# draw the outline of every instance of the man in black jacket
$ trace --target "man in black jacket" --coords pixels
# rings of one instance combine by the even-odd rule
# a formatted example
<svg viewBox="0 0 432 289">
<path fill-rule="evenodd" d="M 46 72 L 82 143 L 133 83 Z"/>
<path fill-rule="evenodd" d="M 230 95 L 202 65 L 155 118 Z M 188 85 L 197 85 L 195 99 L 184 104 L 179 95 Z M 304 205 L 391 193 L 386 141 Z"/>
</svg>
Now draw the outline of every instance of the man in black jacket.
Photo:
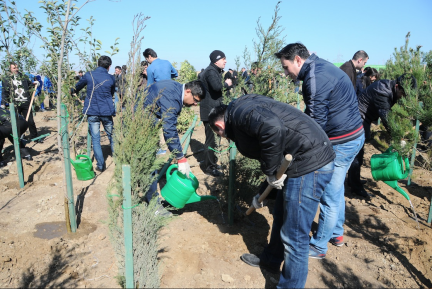
<svg viewBox="0 0 432 289">
<path fill-rule="evenodd" d="M 209 116 L 210 125 L 216 134 L 234 141 L 239 152 L 246 157 L 259 160 L 263 173 L 267 175 L 267 182 L 273 187 L 279 190 L 275 204 L 274 215 L 270 244 L 266 247 L 259 258 L 252 254 L 245 254 L 240 257 L 243 261 L 252 266 L 260 266 L 270 270 L 279 272 L 280 265 L 284 260 L 284 264 L 280 277 L 278 288 L 304 288 L 308 272 L 309 232 L 321 197 L 325 188 L 330 181 L 333 173 L 335 153 L 327 136 L 320 126 L 313 120 L 299 110 L 288 104 L 282 103 L 261 95 L 252 94 L 243 96 L 231 102 L 228 106 L 222 105 L 212 110 Z M 285 175 L 278 181 L 275 176 L 285 154 L 292 154 L 293 160 Z M 258 202 L 259 194 L 253 199 L 253 207 L 260 208 L 264 205 Z"/>
<path fill-rule="evenodd" d="M 371 123 L 381 118 L 383 124 L 387 131 L 391 131 L 387 120 L 387 116 L 393 105 L 395 105 L 400 98 L 405 96 L 405 92 L 403 86 L 407 84 L 413 89 L 417 89 L 417 82 L 414 76 L 407 74 L 403 74 L 395 80 L 379 80 L 368 86 L 364 92 L 359 95 L 358 102 L 359 111 L 363 120 L 363 124 L 365 131 L 366 140 L 370 140 L 371 136 L 370 131 Z M 360 179 L 360 173 L 364 155 L 364 147 L 362 147 L 352 163 L 348 173 L 348 184 L 351 186 L 352 192 L 364 197 L 368 197 L 368 193 L 364 190 L 363 185 Z"/>
<path fill-rule="evenodd" d="M 206 97 L 200 102 L 200 117 L 204 124 L 206 138 L 204 146 L 204 159 L 202 167 L 205 173 L 214 176 L 218 176 L 222 174 L 217 168 L 217 158 L 213 150 L 208 148 L 215 148 L 216 144 L 214 134 L 208 123 L 208 115 L 213 108 L 222 104 L 223 98 L 223 90 L 229 90 L 232 85 L 232 79 L 226 79 L 223 83 L 222 78 L 222 74 L 226 64 L 226 58 L 224 53 L 219 50 L 214 50 L 210 55 L 210 64 L 203 72 L 199 74 L 199 79 L 203 82 L 206 87 L 207 91 Z"/>
<path fill-rule="evenodd" d="M 33 85 L 40 85 L 37 81 L 32 82 L 27 75 L 20 73 L 17 63 L 10 63 L 10 74 L 6 75 L 3 79 L 2 96 L 2 106 L 7 102 L 11 102 L 13 101 L 17 109 L 18 113 L 26 118 L 28 111 L 32 109 L 30 105 L 32 95 L 31 90 L 34 89 Z M 33 118 L 33 114 L 30 112 L 28 120 L 28 125 L 30 133 L 30 139 L 36 138 L 38 135 L 36 126 Z M 26 131 L 20 131 L 21 134 Z"/>
<path fill-rule="evenodd" d="M 353 60 L 349 60 L 343 64 L 340 68 L 341 69 L 348 75 L 352 83 L 354 88 L 356 88 L 357 74 L 357 69 L 359 70 L 363 69 L 369 58 L 367 53 L 362 50 L 358 50 L 354 55 L 352 59 Z"/>
<path fill-rule="evenodd" d="M 288 45 L 275 55 L 281 62 L 286 74 L 294 80 L 303 80 L 302 88 L 303 96 L 306 106 L 305 113 L 315 120 L 323 129 L 329 138 L 336 154 L 334 174 L 320 202 L 320 217 L 317 230 L 311 238 L 310 257 L 320 259 L 325 257 L 327 250 L 327 243 L 329 242 L 337 246 L 343 246 L 343 227 L 345 215 L 344 183 L 346 174 L 353 160 L 364 144 L 364 131 L 360 114 L 358 108 L 357 96 L 347 74 L 329 62 L 319 58 L 314 54 L 310 55 L 306 47 L 298 42 Z"/>
</svg>

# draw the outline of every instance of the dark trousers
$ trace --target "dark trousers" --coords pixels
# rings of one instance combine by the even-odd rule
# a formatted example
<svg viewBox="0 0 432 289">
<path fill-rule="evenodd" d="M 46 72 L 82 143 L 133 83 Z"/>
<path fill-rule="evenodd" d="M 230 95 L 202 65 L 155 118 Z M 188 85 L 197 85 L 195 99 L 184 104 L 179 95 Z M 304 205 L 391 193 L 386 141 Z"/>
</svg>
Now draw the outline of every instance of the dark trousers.
<svg viewBox="0 0 432 289">
<path fill-rule="evenodd" d="M 21 114 L 24 118 L 25 119 L 29 110 L 30 110 L 30 112 L 28 120 L 28 126 L 30 133 L 30 138 L 32 139 L 37 137 L 38 135 L 36 126 L 34 120 L 33 115 L 31 111 L 31 107 L 29 107 L 29 103 L 21 103 L 23 104 L 18 104 L 16 105 L 18 112 L 18 114 Z M 19 132 L 22 134 L 26 131 L 25 130 L 23 130 Z"/>
<path fill-rule="evenodd" d="M 364 143 L 361 149 L 354 159 L 348 171 L 348 183 L 352 190 L 357 191 L 363 188 L 363 184 L 361 182 L 361 166 L 363 165 L 364 161 Z M 364 122 L 363 120 L 363 125 L 365 132 L 365 141 L 370 140 L 371 136 L 371 134 L 370 130 L 371 124 L 369 121 L 365 120 Z"/>
<path fill-rule="evenodd" d="M 216 166 L 217 162 L 217 158 L 214 151 L 207 148 L 209 147 L 216 148 L 215 134 L 214 133 L 210 126 L 209 122 L 205 121 L 204 123 L 203 121 L 205 128 L 205 135 L 206 137 L 204 147 L 204 154 L 203 169 L 207 169 L 207 168 Z"/>
<path fill-rule="evenodd" d="M 9 122 L 8 124 L 4 124 L 0 126 L 0 161 L 3 160 L 3 159 L 1 151 L 3 150 L 4 142 L 5 144 L 5 140 L 7 137 L 12 144 L 13 144 L 12 130 L 12 127 Z M 19 120 L 19 130 L 18 128 L 19 133 L 25 131 L 28 127 L 26 122 L 21 120 Z M 23 143 L 20 140 L 20 147 L 21 155 L 24 156 L 28 155 L 29 153 L 25 148 Z"/>
</svg>

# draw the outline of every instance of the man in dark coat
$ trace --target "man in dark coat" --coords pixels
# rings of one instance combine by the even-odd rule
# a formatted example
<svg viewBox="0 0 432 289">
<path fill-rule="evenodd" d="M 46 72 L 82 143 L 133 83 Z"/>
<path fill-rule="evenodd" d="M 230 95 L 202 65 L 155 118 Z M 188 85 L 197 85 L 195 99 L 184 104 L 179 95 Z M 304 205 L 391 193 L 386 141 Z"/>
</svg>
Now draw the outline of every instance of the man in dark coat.
<svg viewBox="0 0 432 289">
<path fill-rule="evenodd" d="M 91 135 L 94 155 L 97 162 L 96 170 L 100 172 L 104 171 L 106 167 L 100 142 L 100 124 L 102 123 L 111 145 L 111 151 L 114 152 L 114 143 L 112 138 L 113 132 L 113 117 L 115 114 L 114 104 L 112 99 L 115 91 L 115 80 L 114 76 L 108 73 L 110 67 L 112 63 L 111 58 L 107 56 L 101 56 L 98 60 L 98 67 L 94 71 L 86 72 L 84 76 L 78 82 L 75 87 L 75 92 L 78 94 L 80 90 L 87 86 L 87 96 L 84 102 L 83 114 L 87 115 L 87 119 L 89 124 L 89 131 Z"/>
<path fill-rule="evenodd" d="M 32 109 L 30 105 L 32 94 L 33 85 L 39 85 L 38 81 L 32 82 L 27 75 L 20 73 L 17 63 L 10 63 L 10 74 L 5 75 L 3 79 L 2 96 L 2 106 L 4 107 L 5 103 L 9 103 L 13 101 L 19 114 L 20 114 L 26 118 L 28 111 Z M 28 125 L 30 133 L 30 138 L 32 139 L 38 137 L 37 129 L 33 118 L 33 114 L 30 112 L 28 120 Z M 21 134 L 26 131 L 20 131 Z"/>
<path fill-rule="evenodd" d="M 407 74 L 403 74 L 395 80 L 387 80 L 385 79 L 376 81 L 366 88 L 364 92 L 359 95 L 358 100 L 358 105 L 361 116 L 363 120 L 363 124 L 365 131 L 366 140 L 370 140 L 371 136 L 370 128 L 372 122 L 377 121 L 380 117 L 383 124 L 387 131 L 391 131 L 387 119 L 387 115 L 391 109 L 401 97 L 405 96 L 405 92 L 403 87 L 407 82 L 413 90 L 417 88 L 417 82 L 413 75 Z M 351 186 L 352 192 L 364 197 L 368 197 L 368 193 L 364 190 L 363 185 L 360 179 L 360 173 L 363 162 L 364 154 L 364 147 L 362 147 L 352 163 L 348 173 L 348 184 Z"/>
<path fill-rule="evenodd" d="M 259 160 L 263 173 L 267 175 L 267 182 L 278 191 L 274 209 L 274 218 L 271 235 L 271 241 L 259 258 L 252 254 L 245 254 L 240 257 L 243 261 L 252 266 L 260 266 L 273 271 L 279 272 L 280 265 L 283 260 L 284 264 L 280 277 L 278 288 L 304 288 L 308 272 L 309 232 L 318 207 L 319 201 L 327 185 L 330 181 L 333 173 L 335 153 L 326 134 L 316 122 L 299 110 L 288 104 L 282 103 L 261 95 L 252 94 L 243 96 L 231 102 L 228 106 L 223 105 L 213 109 L 209 116 L 210 125 L 216 134 L 234 141 L 239 152 L 246 157 Z M 292 163 L 282 178 L 277 180 L 275 176 L 285 154 L 291 154 L 293 158 Z M 259 194 L 254 199 L 253 204 L 254 208 L 260 208 L 264 205 L 258 202 Z"/>
<path fill-rule="evenodd" d="M 204 124 L 206 138 L 204 146 L 204 159 L 202 167 L 205 173 L 214 176 L 218 176 L 222 174 L 218 169 L 216 156 L 213 150 L 208 148 L 215 148 L 216 144 L 214 134 L 208 123 L 208 116 L 212 108 L 216 107 L 222 104 L 223 98 L 223 90 L 229 90 L 232 85 L 232 79 L 227 79 L 222 83 L 222 74 L 226 64 L 226 58 L 224 53 L 219 50 L 214 50 L 210 55 L 210 64 L 203 72 L 199 74 L 199 78 L 204 84 L 206 86 L 207 92 L 205 99 L 200 103 L 200 117 Z"/>
<path fill-rule="evenodd" d="M 311 238 L 309 254 L 311 258 L 323 259 L 327 251 L 327 243 L 330 242 L 337 246 L 343 245 L 343 227 L 345 215 L 344 183 L 346 174 L 353 160 L 364 144 L 364 131 L 360 114 L 358 108 L 357 96 L 350 80 L 346 74 L 331 63 L 320 58 L 314 54 L 310 55 L 306 47 L 298 42 L 288 45 L 275 55 L 280 59 L 286 74 L 294 80 L 303 80 L 302 88 L 303 96 L 306 106 L 305 113 L 315 120 L 323 129 L 329 138 L 336 154 L 334 174 L 320 201 L 320 217 L 317 230 Z"/>
<path fill-rule="evenodd" d="M 364 67 L 367 62 L 369 58 L 367 53 L 362 50 L 358 50 L 354 55 L 352 59 L 353 60 L 349 60 L 343 64 L 340 68 L 341 69 L 348 75 L 352 83 L 354 88 L 356 88 L 357 74 L 357 69 L 360 70 Z"/>
</svg>

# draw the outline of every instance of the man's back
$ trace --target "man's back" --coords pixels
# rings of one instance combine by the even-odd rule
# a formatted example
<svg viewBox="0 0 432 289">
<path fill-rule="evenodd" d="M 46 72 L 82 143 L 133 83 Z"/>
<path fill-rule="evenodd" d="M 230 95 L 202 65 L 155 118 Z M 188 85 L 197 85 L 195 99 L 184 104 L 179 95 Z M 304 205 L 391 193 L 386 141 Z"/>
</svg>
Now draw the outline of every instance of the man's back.
<svg viewBox="0 0 432 289">
<path fill-rule="evenodd" d="M 181 98 L 182 94 L 183 86 L 184 85 L 172 80 L 164 80 L 154 83 L 148 90 L 148 94 L 145 100 L 144 107 L 152 107 L 153 104 L 156 106 L 154 110 L 155 113 L 158 118 L 161 118 L 164 113 L 179 115 L 183 107 L 183 103 Z M 156 99 L 156 103 L 154 103 Z"/>
<path fill-rule="evenodd" d="M 359 95 L 358 101 L 359 109 L 361 116 L 369 122 L 377 121 L 379 117 L 383 118 L 383 123 L 386 124 L 385 119 L 388 112 L 395 103 L 395 100 L 393 96 L 393 92 L 395 88 L 396 81 L 383 79 L 374 82 L 368 87 L 367 87 L 365 91 Z"/>
<path fill-rule="evenodd" d="M 115 111 L 113 102 L 112 97 L 115 91 L 115 79 L 113 75 L 110 75 L 106 69 L 102 67 L 98 67 L 93 71 L 84 73 L 85 74 L 76 85 L 76 91 L 78 92 L 87 85 L 87 96 L 84 103 L 83 113 L 87 115 L 104 116 L 110 116 L 115 115 Z"/>
<path fill-rule="evenodd" d="M 343 143 L 355 138 L 364 131 L 362 129 L 362 120 L 358 108 L 357 96 L 351 82 L 346 73 L 332 64 L 312 54 L 305 62 L 299 74 L 298 79 L 303 81 L 302 89 L 305 102 L 307 106 L 305 112 L 314 119 L 322 127 L 329 137 L 333 144 Z"/>
<path fill-rule="evenodd" d="M 266 175 L 274 174 L 285 154 L 292 154 L 295 160 L 288 171 L 288 177 L 296 177 L 308 173 L 325 165 L 334 159 L 334 152 L 329 140 L 322 128 L 313 120 L 299 110 L 290 105 L 276 101 L 271 98 L 255 94 L 250 94 L 241 97 L 231 103 L 228 107 L 225 115 L 226 135 L 235 142 L 240 152 L 247 157 L 260 160 L 261 168 Z"/>
<path fill-rule="evenodd" d="M 147 85 L 149 86 L 155 82 L 161 81 L 164 80 L 170 80 L 178 76 L 176 69 L 173 67 L 169 61 L 157 58 L 148 66 L 147 71 L 147 78 L 148 76 Z"/>
<path fill-rule="evenodd" d="M 350 59 L 349 61 L 345 62 L 341 67 L 340 65 L 340 69 L 346 73 L 350 79 L 352 83 L 353 87 L 356 87 L 357 72 L 353 63 Z"/>
</svg>

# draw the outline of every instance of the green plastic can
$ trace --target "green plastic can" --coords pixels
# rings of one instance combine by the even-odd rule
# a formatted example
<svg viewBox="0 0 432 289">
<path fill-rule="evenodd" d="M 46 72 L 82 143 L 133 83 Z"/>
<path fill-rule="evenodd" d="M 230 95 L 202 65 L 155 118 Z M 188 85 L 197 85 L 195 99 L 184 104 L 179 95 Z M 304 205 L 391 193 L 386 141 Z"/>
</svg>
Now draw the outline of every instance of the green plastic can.
<svg viewBox="0 0 432 289">
<path fill-rule="evenodd" d="M 93 170 L 93 166 L 90 157 L 86 155 L 77 155 L 75 160 L 71 159 L 71 163 L 73 166 L 75 170 L 77 177 L 78 180 L 84 181 L 92 179 L 96 176 Z"/>
<path fill-rule="evenodd" d="M 398 152 L 392 152 L 392 147 L 390 147 L 385 153 L 372 155 L 371 160 L 371 170 L 374 180 L 379 181 L 392 181 L 404 179 L 408 176 L 409 172 L 409 162 L 408 158 L 403 159 Z M 404 163 L 405 161 L 405 167 Z"/>
</svg>

